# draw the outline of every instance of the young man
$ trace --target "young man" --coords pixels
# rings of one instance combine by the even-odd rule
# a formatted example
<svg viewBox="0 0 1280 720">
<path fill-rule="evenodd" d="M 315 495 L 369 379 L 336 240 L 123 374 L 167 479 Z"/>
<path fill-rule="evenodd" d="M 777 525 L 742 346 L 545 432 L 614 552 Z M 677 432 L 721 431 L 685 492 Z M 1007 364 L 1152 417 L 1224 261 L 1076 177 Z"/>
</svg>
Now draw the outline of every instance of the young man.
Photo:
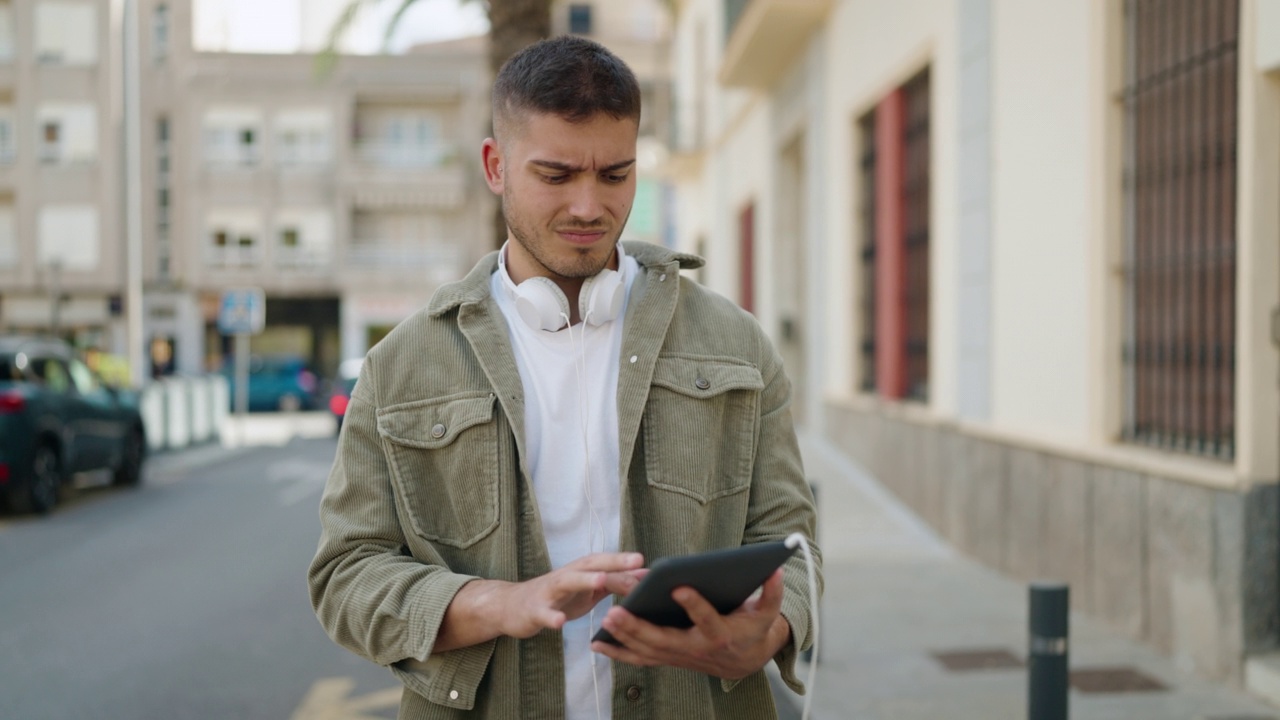
<svg viewBox="0 0 1280 720">
<path fill-rule="evenodd" d="M 609 602 L 634 588 L 646 563 L 668 556 L 814 534 L 814 506 L 803 474 L 788 405 L 791 390 L 778 355 L 751 315 L 679 275 L 702 260 L 642 243 L 618 243 L 633 201 L 640 92 L 631 70 L 604 48 L 583 38 L 563 37 L 535 44 L 507 61 L 493 88 L 494 135 L 481 150 L 486 180 L 502 200 L 509 233 L 504 249 L 485 258 L 460 282 L 449 285 L 369 352 L 347 411 L 339 450 L 321 506 L 323 533 L 309 576 L 313 606 L 334 641 L 393 670 L 406 686 L 400 718 L 720 718 L 738 720 L 776 717 L 763 666 L 774 659 L 793 688 L 795 655 L 810 644 L 809 592 L 802 559 L 793 558 L 743 607 L 723 617 L 688 587 L 674 593 L 696 623 L 686 631 L 650 625 Z M 590 641 L 602 626 L 624 647 Z"/>
</svg>

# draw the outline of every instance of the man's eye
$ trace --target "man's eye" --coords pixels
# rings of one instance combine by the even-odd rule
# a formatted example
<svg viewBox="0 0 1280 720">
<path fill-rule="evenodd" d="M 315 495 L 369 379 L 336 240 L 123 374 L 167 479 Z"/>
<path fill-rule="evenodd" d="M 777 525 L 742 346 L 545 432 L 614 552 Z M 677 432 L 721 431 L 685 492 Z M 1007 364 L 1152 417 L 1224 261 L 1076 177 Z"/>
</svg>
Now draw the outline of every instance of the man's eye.
<svg viewBox="0 0 1280 720">
<path fill-rule="evenodd" d="M 545 181 L 551 184 L 560 184 L 564 182 L 568 179 L 568 175 L 562 175 L 544 175 L 543 177 Z"/>
<path fill-rule="evenodd" d="M 614 175 L 606 175 L 606 180 L 611 183 L 617 184 L 620 183 L 625 182 L 628 176 L 627 174 L 618 175 Z"/>
</svg>

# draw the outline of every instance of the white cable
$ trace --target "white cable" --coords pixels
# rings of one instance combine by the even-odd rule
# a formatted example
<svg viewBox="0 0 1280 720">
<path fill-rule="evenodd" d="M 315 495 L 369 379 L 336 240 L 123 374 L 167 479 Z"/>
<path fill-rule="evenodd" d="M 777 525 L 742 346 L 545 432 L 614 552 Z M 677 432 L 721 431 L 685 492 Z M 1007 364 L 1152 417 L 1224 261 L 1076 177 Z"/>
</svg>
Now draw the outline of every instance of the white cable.
<svg viewBox="0 0 1280 720">
<path fill-rule="evenodd" d="M 802 550 L 806 563 L 810 602 L 812 635 L 813 639 L 805 697 L 802 714 L 802 720 L 808 720 L 815 691 L 816 672 L 818 660 L 819 626 L 818 590 L 816 578 L 816 572 L 809 544 L 805 536 L 799 532 L 789 535 L 784 542 L 787 547 L 794 549 L 798 545 Z"/>
<path fill-rule="evenodd" d="M 599 527 L 603 552 L 605 530 L 595 510 L 591 495 L 591 480 L 589 446 L 586 416 L 588 407 L 582 376 L 585 371 L 585 334 L 587 319 L 583 317 L 578 337 L 578 351 L 574 359 L 574 364 L 579 393 L 579 410 L 584 452 L 584 481 L 589 511 L 593 524 L 589 519 L 588 555 L 595 552 L 594 540 L 596 528 Z M 589 611 L 588 651 L 593 682 L 593 695 L 596 707 L 598 720 L 602 720 L 603 716 L 600 700 L 598 678 L 595 653 L 590 651 L 590 639 L 596 629 L 594 620 L 595 604 Z M 570 320 L 563 312 L 561 316 L 565 320 L 572 348 L 574 339 Z"/>
</svg>

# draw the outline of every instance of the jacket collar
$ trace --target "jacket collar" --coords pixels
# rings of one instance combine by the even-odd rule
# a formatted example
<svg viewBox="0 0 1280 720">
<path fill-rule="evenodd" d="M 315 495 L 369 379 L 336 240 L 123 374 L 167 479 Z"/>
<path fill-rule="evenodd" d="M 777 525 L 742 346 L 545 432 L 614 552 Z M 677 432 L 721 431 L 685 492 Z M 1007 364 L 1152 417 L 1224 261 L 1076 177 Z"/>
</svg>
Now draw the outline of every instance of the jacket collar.
<svg viewBox="0 0 1280 720">
<path fill-rule="evenodd" d="M 428 312 L 433 317 L 439 317 L 465 304 L 480 303 L 490 294 L 489 278 L 498 268 L 498 251 L 493 251 L 484 256 L 463 279 L 442 286 L 433 296 L 428 306 Z M 676 263 L 679 269 L 697 269 L 706 264 L 704 260 L 696 255 L 674 251 L 658 245 L 636 241 L 623 241 L 625 253 L 637 261 L 642 268 L 666 267 Z"/>
</svg>

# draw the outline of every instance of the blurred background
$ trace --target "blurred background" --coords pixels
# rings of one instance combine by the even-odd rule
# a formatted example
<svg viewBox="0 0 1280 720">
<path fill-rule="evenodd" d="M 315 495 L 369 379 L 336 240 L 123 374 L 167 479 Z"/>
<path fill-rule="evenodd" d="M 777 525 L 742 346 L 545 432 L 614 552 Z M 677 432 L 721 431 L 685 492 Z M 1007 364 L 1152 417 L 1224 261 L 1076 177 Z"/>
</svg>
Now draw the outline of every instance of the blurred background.
<svg viewBox="0 0 1280 720">
<path fill-rule="evenodd" d="M 0 479 L 30 507 L 28 478 L 45 461 L 66 506 L 41 523 L 19 512 L 0 519 L 0 572 L 49 540 L 49 523 L 96 520 L 123 532 L 104 506 L 171 502 L 177 487 L 205 487 L 240 525 L 245 502 L 286 507 L 292 552 L 281 549 L 280 568 L 299 582 L 315 538 L 314 508 L 334 450 L 332 436 L 365 351 L 499 243 L 497 203 L 482 181 L 478 149 L 489 132 L 488 83 L 504 58 L 538 37 L 573 32 L 603 42 L 634 68 L 643 92 L 637 199 L 624 236 L 699 254 L 709 263 L 689 276 L 740 303 L 776 341 L 794 386 L 792 407 L 819 494 L 830 573 L 852 573 L 892 531 L 848 523 L 870 505 L 838 489 L 846 476 L 866 477 L 877 503 L 943 547 L 1015 584 L 1049 576 L 1071 583 L 1071 609 L 1157 658 L 1143 668 L 1173 688 L 1183 681 L 1280 704 L 1280 130 L 1280 0 L 594 0 L 0 0 L 0 421 L 31 408 L 60 362 L 68 367 L 62 395 L 119 408 L 117 440 L 84 465 L 58 452 L 0 455 Z M 274 710 L 192 710 L 190 717 L 281 717 L 306 697 L 382 691 L 319 636 L 313 655 L 334 666 L 297 668 Z M 185 705 L 116 690 L 123 715 L 96 714 L 72 698 L 50 715 L 0 701 L 0 717 L 179 717 Z M 124 483 L 132 437 L 150 454 L 136 493 L 91 492 L 69 501 L 66 488 Z M 232 416 L 236 333 L 246 336 L 248 418 Z M 47 649 L 44 669 L 60 667 L 59 643 L 35 631 L 0 637 L 0 667 L 20 641 Z M 36 618 L 66 577 L 51 569 L 25 601 Z M 880 708 L 829 708 L 827 717 L 915 717 Z M 889 613 L 873 623 L 911 637 L 912 618 Z M 868 624 L 847 596 L 828 599 L 828 610 Z M 40 447 L 15 420 L 0 431 L 26 448 Z M 950 717 L 1014 717 L 999 703 Z M 136 518 L 143 528 L 175 522 L 156 508 Z M 92 562 L 71 542 L 62 567 Z M 142 643 L 133 652 L 150 673 L 155 653 Z M 920 675 L 898 677 L 906 693 L 921 688 Z M 53 350 L 9 344 L 54 338 Z M 288 617 L 310 611 L 290 595 Z M 319 633 L 304 616 L 296 632 Z"/>
</svg>

